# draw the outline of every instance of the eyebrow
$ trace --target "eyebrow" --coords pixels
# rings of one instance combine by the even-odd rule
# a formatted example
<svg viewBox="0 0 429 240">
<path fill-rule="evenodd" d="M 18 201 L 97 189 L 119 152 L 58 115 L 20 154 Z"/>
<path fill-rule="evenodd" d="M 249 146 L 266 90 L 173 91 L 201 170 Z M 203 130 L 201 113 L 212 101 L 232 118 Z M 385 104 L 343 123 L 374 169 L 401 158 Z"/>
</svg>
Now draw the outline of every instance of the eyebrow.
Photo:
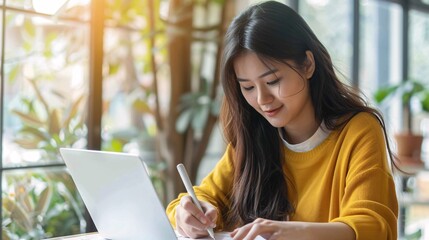
<svg viewBox="0 0 429 240">
<path fill-rule="evenodd" d="M 275 68 L 273 69 L 271 69 L 264 73 L 259 76 L 258 77 L 258 78 L 262 78 L 268 75 L 273 74 L 279 70 Z M 237 76 L 237 81 L 241 82 L 245 81 L 249 81 L 250 80 L 239 78 Z"/>
</svg>

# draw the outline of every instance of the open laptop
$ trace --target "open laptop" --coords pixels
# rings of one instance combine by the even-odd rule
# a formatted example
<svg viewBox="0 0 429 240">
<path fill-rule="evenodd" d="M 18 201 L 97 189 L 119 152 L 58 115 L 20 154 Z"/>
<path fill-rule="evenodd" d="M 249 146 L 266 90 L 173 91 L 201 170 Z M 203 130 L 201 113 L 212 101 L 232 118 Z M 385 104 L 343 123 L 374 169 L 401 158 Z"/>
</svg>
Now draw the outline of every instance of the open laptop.
<svg viewBox="0 0 429 240">
<path fill-rule="evenodd" d="M 176 235 L 165 213 L 165 210 L 153 186 L 144 163 L 137 155 L 109 152 L 65 148 L 61 148 L 60 152 L 75 184 L 90 214 L 99 233 L 103 238 L 110 239 L 177 239 Z"/>
<path fill-rule="evenodd" d="M 96 240 L 105 239 L 136 240 L 140 239 L 159 240 L 183 240 L 189 238 L 177 236 L 168 219 L 163 206 L 152 184 L 145 164 L 138 155 L 121 153 L 67 148 L 61 148 L 60 152 L 75 184 L 98 230 L 98 234 L 93 234 L 66 239 L 75 240 Z M 227 232 L 219 232 L 214 234 L 217 240 L 228 240 L 232 239 Z M 259 235 L 257 239 L 263 239 Z M 212 239 L 208 237 L 203 239 Z"/>
</svg>

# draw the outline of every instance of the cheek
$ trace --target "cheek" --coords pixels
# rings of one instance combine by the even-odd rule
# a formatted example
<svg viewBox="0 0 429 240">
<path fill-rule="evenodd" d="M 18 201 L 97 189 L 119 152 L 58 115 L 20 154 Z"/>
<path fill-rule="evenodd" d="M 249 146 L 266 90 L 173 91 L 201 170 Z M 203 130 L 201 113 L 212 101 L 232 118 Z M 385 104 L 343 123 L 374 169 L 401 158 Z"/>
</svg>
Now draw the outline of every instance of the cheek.
<svg viewBox="0 0 429 240">
<path fill-rule="evenodd" d="M 256 108 L 257 104 L 257 99 L 255 95 L 250 92 L 246 92 L 242 91 L 242 94 L 248 104 L 252 106 L 254 108 Z"/>
</svg>

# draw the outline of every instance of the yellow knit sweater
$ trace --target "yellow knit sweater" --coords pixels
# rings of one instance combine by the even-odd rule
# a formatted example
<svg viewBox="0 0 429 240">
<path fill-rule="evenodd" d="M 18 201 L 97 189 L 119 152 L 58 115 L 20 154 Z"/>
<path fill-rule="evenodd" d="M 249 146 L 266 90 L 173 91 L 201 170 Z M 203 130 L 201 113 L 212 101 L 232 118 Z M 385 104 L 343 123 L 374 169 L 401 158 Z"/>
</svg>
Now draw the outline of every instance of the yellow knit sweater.
<svg viewBox="0 0 429 240">
<path fill-rule="evenodd" d="M 357 240 L 382 239 L 397 240 L 397 224 L 398 206 L 393 179 L 388 164 L 384 136 L 380 125 L 373 115 L 366 113 L 360 113 L 355 116 L 340 130 L 334 131 L 317 147 L 307 152 L 294 152 L 286 148 L 285 172 L 292 181 L 295 187 L 289 187 L 289 195 L 296 207 L 294 215 L 290 216 L 290 221 L 321 222 L 343 222 L 355 230 Z M 218 214 L 217 229 L 223 229 L 223 221 L 222 217 L 230 205 L 229 197 L 233 184 L 233 163 L 235 154 L 233 148 L 228 146 L 224 155 L 213 170 L 202 182 L 200 186 L 193 187 L 200 200 L 209 202 L 218 208 Z M 175 208 L 184 194 L 180 194 L 178 198 L 170 203 L 166 211 L 171 222 L 175 227 Z"/>
</svg>

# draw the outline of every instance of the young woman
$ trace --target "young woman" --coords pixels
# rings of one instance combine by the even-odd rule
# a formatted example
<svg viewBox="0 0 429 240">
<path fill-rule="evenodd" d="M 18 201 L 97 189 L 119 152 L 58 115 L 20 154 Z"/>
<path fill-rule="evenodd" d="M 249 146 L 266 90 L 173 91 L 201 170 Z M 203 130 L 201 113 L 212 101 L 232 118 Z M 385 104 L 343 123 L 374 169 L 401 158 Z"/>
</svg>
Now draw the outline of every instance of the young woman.
<svg viewBox="0 0 429 240">
<path fill-rule="evenodd" d="M 214 227 L 218 230 L 231 231 L 232 239 L 254 239 L 258 234 L 268 239 L 353 239 L 366 240 L 397 239 L 397 223 L 398 207 L 394 183 L 389 166 L 388 155 L 392 158 L 382 117 L 377 111 L 369 107 L 359 95 L 340 81 L 336 75 L 329 54 L 303 19 L 286 5 L 271 0 L 251 7 L 233 20 L 227 32 L 224 52 L 222 82 L 225 96 L 221 112 L 221 121 L 228 144 L 225 154 L 213 170 L 195 190 L 204 212 L 199 211 L 186 194 L 182 194 L 167 207 L 167 213 L 172 223 L 180 234 L 194 238 L 207 236 L 207 228 Z"/>
</svg>

